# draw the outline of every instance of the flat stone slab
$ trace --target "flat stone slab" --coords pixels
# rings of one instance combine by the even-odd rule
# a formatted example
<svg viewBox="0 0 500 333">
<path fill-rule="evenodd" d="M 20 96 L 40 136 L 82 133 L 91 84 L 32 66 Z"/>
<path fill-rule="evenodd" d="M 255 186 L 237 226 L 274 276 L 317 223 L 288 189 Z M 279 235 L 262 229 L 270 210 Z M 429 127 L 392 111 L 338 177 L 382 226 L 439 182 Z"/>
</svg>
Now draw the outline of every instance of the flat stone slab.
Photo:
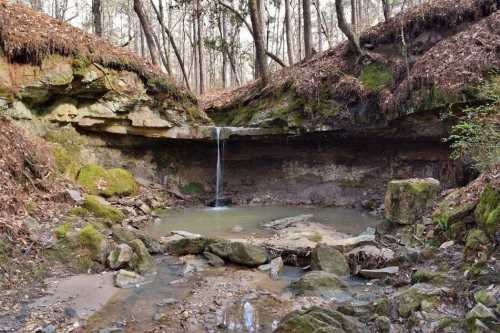
<svg viewBox="0 0 500 333">
<path fill-rule="evenodd" d="M 359 271 L 359 275 L 366 278 L 370 279 L 374 279 L 383 278 L 388 276 L 395 275 L 399 273 L 399 267 L 397 266 L 390 266 L 385 268 L 377 269 L 363 269 Z"/>
</svg>

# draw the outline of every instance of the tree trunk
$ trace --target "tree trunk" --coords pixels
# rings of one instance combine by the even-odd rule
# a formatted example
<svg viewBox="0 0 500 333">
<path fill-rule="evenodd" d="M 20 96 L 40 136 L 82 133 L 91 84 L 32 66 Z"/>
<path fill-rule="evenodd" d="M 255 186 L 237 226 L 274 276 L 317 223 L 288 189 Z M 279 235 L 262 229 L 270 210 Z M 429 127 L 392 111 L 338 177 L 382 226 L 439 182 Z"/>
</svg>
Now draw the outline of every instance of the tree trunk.
<svg viewBox="0 0 500 333">
<path fill-rule="evenodd" d="M 260 73 L 260 77 L 262 81 L 263 86 L 267 85 L 268 81 L 267 61 L 266 56 L 266 51 L 265 51 L 262 33 L 262 23 L 260 19 L 261 15 L 259 13 L 259 7 L 256 0 L 249 0 L 249 5 L 250 13 L 252 24 L 253 30 L 252 28 L 254 42 L 256 51 L 256 64 L 259 69 Z"/>
<path fill-rule="evenodd" d="M 191 91 L 189 81 L 185 68 L 184 62 L 182 57 L 180 53 L 174 38 L 170 31 L 166 26 L 163 20 L 162 21 L 162 16 L 155 5 L 153 1 L 151 1 L 151 4 L 156 14 L 158 20 L 162 28 L 167 35 L 175 55 L 178 61 L 186 86 Z M 162 0 L 160 0 L 161 3 Z"/>
<path fill-rule="evenodd" d="M 388 21 L 391 16 L 391 7 L 389 1 L 390 0 L 382 0 L 383 9 L 383 13 L 384 15 L 385 21 Z"/>
<path fill-rule="evenodd" d="M 92 12 L 93 20 L 94 32 L 97 36 L 102 37 L 103 30 L 102 21 L 102 17 L 101 0 L 92 0 Z"/>
<path fill-rule="evenodd" d="M 322 27 L 322 23 L 321 25 L 322 20 L 321 13 L 320 0 L 315 0 L 315 4 L 317 17 L 317 26 L 318 46 L 318 50 L 320 53 L 323 49 Z"/>
<path fill-rule="evenodd" d="M 311 0 L 303 0 L 303 10 L 304 32 L 304 43 L 305 57 L 306 59 L 311 57 L 312 55 L 312 40 L 311 17 Z"/>
<path fill-rule="evenodd" d="M 290 0 L 284 0 L 285 4 L 285 29 L 286 39 L 288 58 L 289 63 L 290 67 L 294 63 L 293 56 L 292 32 L 291 23 L 291 19 L 290 14 L 291 16 Z"/>
<path fill-rule="evenodd" d="M 202 27 L 201 11 L 200 0 L 196 0 L 196 16 L 198 29 L 197 30 L 198 55 L 199 65 L 199 90 L 201 95 L 203 95 L 205 91 L 204 82 L 204 77 L 203 50 Z"/>
<path fill-rule="evenodd" d="M 353 33 L 356 34 L 357 32 L 356 7 L 356 0 L 351 0 L 351 25 Z"/>
<path fill-rule="evenodd" d="M 31 2 L 31 6 L 34 10 L 38 11 L 42 11 L 43 7 L 42 0 L 32 0 Z"/>
<path fill-rule="evenodd" d="M 359 56 L 364 54 L 360 46 L 359 38 L 353 31 L 347 22 L 345 16 L 344 9 L 342 4 L 342 0 L 335 0 L 335 9 L 336 7 L 338 25 L 341 31 L 345 34 L 349 41 L 355 53 Z"/>
<path fill-rule="evenodd" d="M 142 4 L 141 0 L 134 0 L 134 10 L 138 17 L 144 32 L 145 37 L 150 53 L 151 57 L 151 61 L 153 65 L 159 65 L 159 53 L 157 49 L 154 41 L 152 28 L 148 17 L 145 13 Z"/>
</svg>

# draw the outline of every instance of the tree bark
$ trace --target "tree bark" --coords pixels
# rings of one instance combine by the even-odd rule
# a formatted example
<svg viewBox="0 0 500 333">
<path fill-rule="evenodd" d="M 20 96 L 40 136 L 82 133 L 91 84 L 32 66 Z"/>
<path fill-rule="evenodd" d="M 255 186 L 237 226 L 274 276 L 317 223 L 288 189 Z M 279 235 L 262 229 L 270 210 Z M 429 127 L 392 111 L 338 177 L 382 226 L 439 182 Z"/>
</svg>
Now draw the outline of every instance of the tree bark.
<svg viewBox="0 0 500 333">
<path fill-rule="evenodd" d="M 302 0 L 303 4 L 303 8 L 304 34 L 304 43 L 305 57 L 306 59 L 311 57 L 312 55 L 312 39 L 311 16 L 311 0 Z"/>
<path fill-rule="evenodd" d="M 390 0 L 382 0 L 383 9 L 383 13 L 384 15 L 385 21 L 388 21 L 391 16 L 391 7 L 389 1 Z"/>
<path fill-rule="evenodd" d="M 292 66 L 294 62 L 293 57 L 293 49 L 292 36 L 291 19 L 291 15 L 290 0 L 284 0 L 285 4 L 285 30 L 287 49 L 289 65 Z"/>
<path fill-rule="evenodd" d="M 134 0 L 134 10 L 138 17 L 144 32 L 145 37 L 150 53 L 151 57 L 151 61 L 153 65 L 159 65 L 159 53 L 156 47 L 155 42 L 153 36 L 153 31 L 148 17 L 145 13 L 142 4 L 141 0 Z"/>
<path fill-rule="evenodd" d="M 103 29 L 102 21 L 102 17 L 101 0 L 92 0 L 92 12 L 93 20 L 94 32 L 97 36 L 102 37 Z"/>
<path fill-rule="evenodd" d="M 318 46 L 318 50 L 320 53 L 323 49 L 323 43 L 322 30 L 322 26 L 321 7 L 320 0 L 315 0 L 315 5 L 317 17 L 317 26 Z"/>
<path fill-rule="evenodd" d="M 200 0 L 196 0 L 196 16 L 198 29 L 197 30 L 198 55 L 199 65 L 199 90 L 201 95 L 203 95 L 205 91 L 204 82 L 204 74 L 203 53 L 203 49 L 202 28 L 201 11 Z"/>
<path fill-rule="evenodd" d="M 43 7 L 42 0 L 31 0 L 31 6 L 34 10 L 38 11 L 42 11 Z"/>
<path fill-rule="evenodd" d="M 188 77 L 185 68 L 184 62 L 182 57 L 180 53 L 174 38 L 170 31 L 166 26 L 161 18 L 162 18 L 162 16 L 155 5 L 153 1 L 154 0 L 151 0 L 151 5 L 155 12 L 158 20 L 163 30 L 164 30 L 168 37 L 173 50 L 176 57 L 178 61 L 186 86 L 189 90 L 191 90 Z"/>
<path fill-rule="evenodd" d="M 357 33 L 357 29 L 356 8 L 356 0 L 351 0 L 351 24 L 352 30 L 355 34 Z"/>
<path fill-rule="evenodd" d="M 337 16 L 338 25 L 341 31 L 345 34 L 349 41 L 351 45 L 354 52 L 359 56 L 364 54 L 360 46 L 359 37 L 353 31 L 347 22 L 345 16 L 342 0 L 335 0 L 335 5 Z"/>
<path fill-rule="evenodd" d="M 259 68 L 261 81 L 263 86 L 267 85 L 268 81 L 268 75 L 266 54 L 263 41 L 261 16 L 259 13 L 259 8 L 257 0 L 249 0 L 249 6 L 252 25 L 253 36 L 256 52 L 256 64 Z"/>
<path fill-rule="evenodd" d="M 247 28 L 253 37 L 254 35 L 253 30 L 252 26 L 251 26 L 240 12 L 230 5 L 226 3 L 221 0 L 219 0 L 219 3 L 224 7 L 228 9 L 238 17 L 244 24 Z M 280 65 L 281 66 L 286 68 L 286 64 L 276 55 L 271 52 L 265 48 L 264 47 L 265 54 Z"/>
</svg>

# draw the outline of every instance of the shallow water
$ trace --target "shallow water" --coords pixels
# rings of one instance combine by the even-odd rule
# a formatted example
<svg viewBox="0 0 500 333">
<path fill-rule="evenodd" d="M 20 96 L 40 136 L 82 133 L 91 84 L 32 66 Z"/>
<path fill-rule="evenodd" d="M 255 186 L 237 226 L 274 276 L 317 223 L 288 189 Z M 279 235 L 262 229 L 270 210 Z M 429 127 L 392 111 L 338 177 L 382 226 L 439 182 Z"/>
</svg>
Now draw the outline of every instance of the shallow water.
<svg viewBox="0 0 500 333">
<path fill-rule="evenodd" d="M 276 219 L 306 214 L 313 214 L 315 222 L 331 225 L 339 232 L 350 234 L 360 233 L 368 227 L 373 227 L 381 221 L 374 216 L 353 209 L 339 208 L 316 208 L 269 206 L 262 207 L 240 207 L 218 208 L 197 208 L 175 209 L 168 212 L 161 216 L 161 221 L 150 225 L 147 230 L 151 234 L 158 237 L 166 235 L 175 230 L 183 230 L 208 236 L 238 237 L 252 234 L 265 235 L 270 233 L 260 226 L 264 223 Z"/>
</svg>

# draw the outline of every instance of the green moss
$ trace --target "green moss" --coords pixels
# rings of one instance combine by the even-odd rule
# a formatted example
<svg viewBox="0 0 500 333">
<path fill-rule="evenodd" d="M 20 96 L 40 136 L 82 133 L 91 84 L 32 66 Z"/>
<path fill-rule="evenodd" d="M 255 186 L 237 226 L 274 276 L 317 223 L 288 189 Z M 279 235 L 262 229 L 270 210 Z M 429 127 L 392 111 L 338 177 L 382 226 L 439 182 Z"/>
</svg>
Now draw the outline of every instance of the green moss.
<svg viewBox="0 0 500 333">
<path fill-rule="evenodd" d="M 107 170 L 96 164 L 90 164 L 81 168 L 77 179 L 78 182 L 88 193 L 96 195 L 102 195 L 106 197 L 115 196 L 131 195 L 136 193 L 138 190 L 138 186 L 133 176 L 128 171 L 121 169 L 113 169 Z"/>
<path fill-rule="evenodd" d="M 82 207 L 73 207 L 68 213 L 69 216 L 71 216 L 86 217 L 88 214 L 89 216 L 89 211 L 86 209 Z"/>
<path fill-rule="evenodd" d="M 58 226 L 55 231 L 56 238 L 60 240 L 66 238 L 68 233 L 72 230 L 72 224 L 70 223 L 65 223 Z"/>
<path fill-rule="evenodd" d="M 188 184 L 181 187 L 180 189 L 181 193 L 188 195 L 198 194 L 203 192 L 204 190 L 204 188 L 202 184 L 196 182 L 192 182 Z"/>
<path fill-rule="evenodd" d="M 94 216 L 112 221 L 113 222 L 119 222 L 125 218 L 122 212 L 116 208 L 112 207 L 111 205 L 107 205 L 102 203 L 100 198 L 92 195 L 87 195 L 84 202 L 82 206 L 94 215 Z"/>
<path fill-rule="evenodd" d="M 378 92 L 388 87 L 392 84 L 393 78 L 391 71 L 384 65 L 380 64 L 373 63 L 366 66 L 363 69 L 360 76 L 360 79 L 364 87 L 369 90 L 374 92 Z"/>
<path fill-rule="evenodd" d="M 475 211 L 475 215 L 477 223 L 481 226 L 489 236 L 493 237 L 500 225 L 500 191 L 495 189 L 490 185 L 488 184 L 483 191 L 481 195 L 479 203 Z"/>
<path fill-rule="evenodd" d="M 73 75 L 76 77 L 83 77 L 92 63 L 90 59 L 86 57 L 82 56 L 75 56 L 72 61 Z"/>
<path fill-rule="evenodd" d="M 486 248 L 490 242 L 484 231 L 480 229 L 471 229 L 467 235 L 466 240 L 465 248 L 466 252 L 470 253 L 471 252 L 475 252 L 480 251 L 482 247 Z"/>
<path fill-rule="evenodd" d="M 75 156 L 70 153 L 64 148 L 60 146 L 56 146 L 53 151 L 54 157 L 58 171 L 62 174 L 69 179 L 74 180 L 76 179 L 78 172 L 81 168 L 81 164 L 79 162 L 79 157 Z"/>
<path fill-rule="evenodd" d="M 431 110 L 435 109 L 440 108 L 454 102 L 454 100 L 451 96 L 447 96 L 442 90 L 435 86 L 432 86 L 431 88 L 424 90 L 420 92 L 420 100 L 417 101 L 415 106 L 417 111 L 422 111 Z"/>
<path fill-rule="evenodd" d="M 79 232 L 78 239 L 80 246 L 91 251 L 91 252 L 95 257 L 99 253 L 102 241 L 104 237 L 100 232 L 95 229 L 93 225 L 88 224 Z"/>
</svg>

